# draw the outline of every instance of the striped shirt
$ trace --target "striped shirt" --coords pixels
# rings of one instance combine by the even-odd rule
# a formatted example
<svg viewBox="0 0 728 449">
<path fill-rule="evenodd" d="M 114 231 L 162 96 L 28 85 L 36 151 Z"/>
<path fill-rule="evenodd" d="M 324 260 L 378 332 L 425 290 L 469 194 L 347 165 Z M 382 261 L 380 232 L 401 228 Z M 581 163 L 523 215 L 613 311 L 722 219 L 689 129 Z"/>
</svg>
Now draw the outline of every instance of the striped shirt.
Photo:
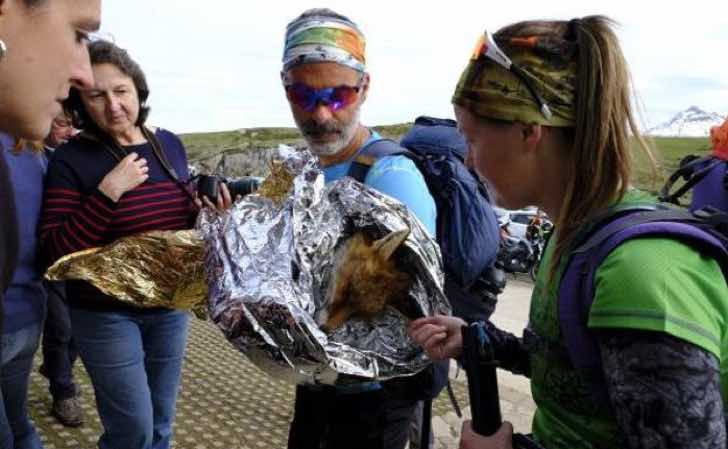
<svg viewBox="0 0 728 449">
<path fill-rule="evenodd" d="M 195 216 L 193 203 L 183 187 L 173 180 L 164 169 L 149 143 L 123 147 L 127 153 L 135 152 L 146 160 L 149 168 L 149 178 L 141 185 L 126 193 L 115 203 L 97 189 L 104 176 L 118 164 L 118 160 L 102 144 L 80 137 L 76 137 L 56 150 L 49 164 L 40 229 L 41 248 L 46 263 L 50 264 L 62 256 L 88 248 L 106 245 L 122 237 L 155 230 L 178 230 L 192 227 Z M 90 308 L 128 308 L 124 304 L 113 300 L 86 282 L 72 281 L 67 284 L 67 295 L 70 302 Z M 170 163 L 184 183 L 189 177 L 185 150 L 177 136 L 163 129 L 158 129 L 155 133 Z"/>
</svg>

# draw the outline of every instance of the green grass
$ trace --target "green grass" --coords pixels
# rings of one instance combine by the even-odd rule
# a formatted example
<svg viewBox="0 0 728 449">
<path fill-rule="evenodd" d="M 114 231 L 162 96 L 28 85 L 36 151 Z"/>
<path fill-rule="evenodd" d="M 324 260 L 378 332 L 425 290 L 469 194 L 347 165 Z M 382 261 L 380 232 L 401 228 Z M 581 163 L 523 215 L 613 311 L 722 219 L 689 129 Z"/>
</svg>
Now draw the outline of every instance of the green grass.
<svg viewBox="0 0 728 449">
<path fill-rule="evenodd" d="M 179 135 L 188 151 L 189 159 L 193 161 L 206 158 L 223 152 L 232 153 L 247 151 L 251 149 L 267 148 L 276 146 L 280 143 L 287 144 L 293 144 L 301 141 L 300 132 L 295 128 L 273 127 L 269 128 L 253 128 L 229 131 L 202 133 L 192 133 Z M 386 138 L 398 138 L 411 127 L 411 123 L 379 126 L 372 127 Z"/>
<path fill-rule="evenodd" d="M 223 152 L 236 153 L 256 149 L 273 147 L 280 143 L 291 144 L 301 142 L 300 134 L 296 128 L 252 128 L 239 130 L 219 132 L 184 134 L 180 136 L 187 149 L 190 160 L 198 160 Z M 689 154 L 707 153 L 710 141 L 706 138 L 679 138 L 657 137 L 651 139 L 660 165 L 656 179 L 652 174 L 646 159 L 641 157 L 635 142 L 633 142 L 633 151 L 636 156 L 636 166 L 635 183 L 638 187 L 654 192 L 658 190 L 668 175 L 676 168 L 683 157 Z M 411 123 L 398 124 L 372 127 L 385 137 L 397 139 L 411 127 Z"/>
<path fill-rule="evenodd" d="M 190 160 L 198 160 L 224 152 L 240 152 L 258 148 L 265 148 L 275 146 L 281 143 L 290 144 L 300 140 L 300 134 L 296 128 L 252 128 L 231 131 L 183 134 L 179 136 L 185 145 Z"/>
<path fill-rule="evenodd" d="M 652 174 L 649 163 L 639 150 L 636 141 L 632 141 L 633 151 L 635 155 L 635 185 L 640 188 L 653 192 L 659 191 L 667 177 L 679 166 L 679 162 L 686 156 L 692 154 L 705 154 L 709 152 L 709 138 L 688 138 L 656 137 L 651 139 L 659 165 L 656 179 Z"/>
</svg>

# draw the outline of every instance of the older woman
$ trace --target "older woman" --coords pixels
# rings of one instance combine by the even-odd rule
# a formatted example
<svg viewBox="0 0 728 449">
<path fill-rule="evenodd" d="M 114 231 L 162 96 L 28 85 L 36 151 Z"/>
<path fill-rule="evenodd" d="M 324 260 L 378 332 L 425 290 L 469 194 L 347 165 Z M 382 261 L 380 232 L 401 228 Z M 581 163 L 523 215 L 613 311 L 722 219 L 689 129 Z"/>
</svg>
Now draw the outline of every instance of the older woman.
<svg viewBox="0 0 728 449">
<path fill-rule="evenodd" d="M 0 130 L 21 138 L 40 141 L 48 134 L 51 121 L 61 110 L 60 101 L 67 97 L 71 85 L 82 87 L 89 86 L 92 80 L 86 44 L 88 35 L 99 28 L 100 0 L 10 0 L 0 3 Z M 19 275 L 31 280 L 33 274 L 21 266 L 15 274 L 19 259 L 26 268 L 31 266 L 35 242 L 33 213 L 39 214 L 40 192 L 21 188 L 14 189 L 13 183 L 19 180 L 30 182 L 25 172 L 19 173 L 20 167 L 29 169 L 34 175 L 42 172 L 36 154 L 11 154 L 7 145 L 15 139 L 7 138 L 0 143 L 0 321 L 12 322 L 16 330 L 19 323 L 14 318 L 4 319 L 2 312 L 6 290 L 9 285 L 21 286 Z M 0 391 L 3 415 L 0 419 L 0 447 L 35 448 L 42 446 L 26 415 L 23 397 L 27 388 L 27 375 L 23 378 L 24 353 L 36 351 L 28 349 L 38 338 L 20 338 L 6 326 L 8 338 L 19 345 L 12 348 L 4 344 L 3 359 L 13 359 L 17 362 L 9 372 L 18 382 L 4 393 Z M 42 309 L 42 294 L 39 302 L 33 302 L 29 316 Z M 30 334 L 33 320 L 19 331 Z M 25 232 L 21 235 L 18 230 L 18 221 L 24 224 Z M 7 409 L 9 415 L 16 411 L 17 418 L 4 414 Z M 34 202 L 27 196 L 37 195 Z M 40 184 L 28 186 L 40 189 Z"/>
<path fill-rule="evenodd" d="M 49 263 L 67 254 L 91 247 L 107 244 L 121 237 L 153 230 L 177 230 L 191 227 L 197 210 L 184 184 L 188 177 L 187 160 L 184 147 L 175 134 L 161 128 L 151 129 L 144 126 L 149 110 L 146 102 L 149 92 L 144 73 L 126 51 L 109 42 L 97 41 L 88 45 L 95 83 L 88 89 L 73 89 L 66 105 L 73 115 L 74 125 L 83 131 L 59 148 L 49 166 L 44 209 L 41 225 L 41 245 Z M 98 409 L 104 429 L 98 445 L 103 449 L 163 449 L 169 446 L 187 334 L 188 315 L 184 312 L 160 308 L 141 309 L 126 305 L 104 294 L 86 282 L 67 282 L 67 291 L 73 335 L 94 387 Z"/>
</svg>

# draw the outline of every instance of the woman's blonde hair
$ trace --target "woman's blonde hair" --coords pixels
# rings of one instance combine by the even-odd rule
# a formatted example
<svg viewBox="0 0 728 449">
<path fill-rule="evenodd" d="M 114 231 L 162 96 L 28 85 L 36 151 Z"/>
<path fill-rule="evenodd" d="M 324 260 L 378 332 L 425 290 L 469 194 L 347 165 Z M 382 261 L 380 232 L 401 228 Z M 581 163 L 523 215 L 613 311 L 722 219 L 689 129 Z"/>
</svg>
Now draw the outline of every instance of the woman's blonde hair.
<svg viewBox="0 0 728 449">
<path fill-rule="evenodd" d="M 576 59 L 576 75 L 573 81 L 575 127 L 564 129 L 571 144 L 564 149 L 563 159 L 568 165 L 565 170 L 568 180 L 560 214 L 554 218 L 557 239 L 550 269 L 550 277 L 554 276 L 561 260 L 580 227 L 611 204 L 622 198 L 632 181 L 633 162 L 629 138 L 634 138 L 656 172 L 657 162 L 648 142 L 640 135 L 631 103 L 633 94 L 629 70 L 613 28 L 614 22 L 605 16 L 590 16 L 570 21 L 533 21 L 516 23 L 499 30 L 493 37 L 506 40 L 515 37 L 552 37 L 573 40 L 576 45 L 570 56 Z"/>
<path fill-rule="evenodd" d="M 43 151 L 44 147 L 42 142 L 28 140 L 23 138 L 20 138 L 16 140 L 13 150 L 16 153 L 20 153 L 21 151 L 28 150 L 32 151 L 36 153 Z"/>
</svg>

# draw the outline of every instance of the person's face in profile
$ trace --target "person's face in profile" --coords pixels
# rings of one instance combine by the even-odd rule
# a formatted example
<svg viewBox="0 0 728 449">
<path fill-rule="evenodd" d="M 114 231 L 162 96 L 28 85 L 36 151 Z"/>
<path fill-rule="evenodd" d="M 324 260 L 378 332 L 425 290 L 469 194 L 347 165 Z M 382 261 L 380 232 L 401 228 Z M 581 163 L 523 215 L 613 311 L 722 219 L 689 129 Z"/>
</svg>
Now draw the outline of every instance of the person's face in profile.
<svg viewBox="0 0 728 449">
<path fill-rule="evenodd" d="M 62 111 L 61 102 L 68 96 L 70 87 L 88 88 L 93 82 L 87 46 L 89 34 L 99 29 L 100 15 L 100 0 L 47 0 L 34 6 L 28 6 L 25 0 L 9 0 L 2 2 L 3 11 L 0 15 L 0 38 L 6 43 L 7 52 L 0 66 L 0 128 L 11 132 L 19 137 L 40 141 L 48 136 L 53 119 Z"/>
<path fill-rule="evenodd" d="M 52 121 L 51 129 L 46 142 L 50 147 L 55 148 L 63 144 L 75 134 L 76 130 L 72 125 L 71 121 L 65 114 L 61 114 Z"/>
</svg>

